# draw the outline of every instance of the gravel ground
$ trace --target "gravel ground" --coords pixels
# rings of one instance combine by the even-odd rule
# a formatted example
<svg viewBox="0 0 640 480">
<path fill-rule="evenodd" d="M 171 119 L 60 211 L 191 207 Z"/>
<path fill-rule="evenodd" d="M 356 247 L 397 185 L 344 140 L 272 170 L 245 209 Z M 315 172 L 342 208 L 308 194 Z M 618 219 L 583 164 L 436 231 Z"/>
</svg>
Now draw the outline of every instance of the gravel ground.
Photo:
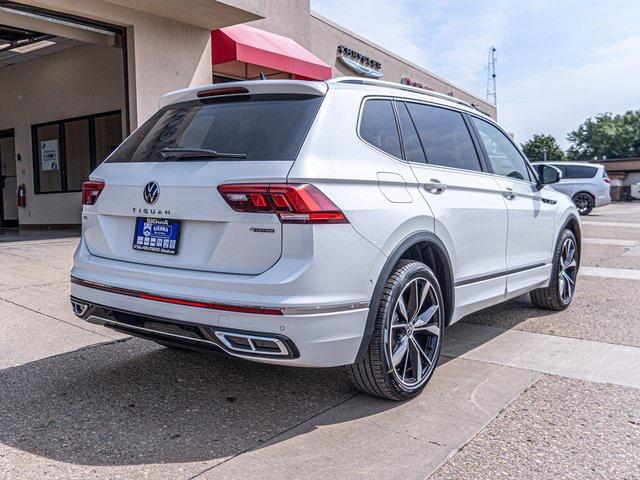
<svg viewBox="0 0 640 480">
<path fill-rule="evenodd" d="M 583 244 L 581 263 L 582 265 L 597 266 L 605 266 L 600 263 L 602 263 L 619 257 L 628 251 L 631 247 L 616 246 L 608 245 Z"/>
<path fill-rule="evenodd" d="M 435 479 L 490 479 L 498 478 L 521 479 L 640 479 L 640 390 L 624 387 L 594 383 L 549 376 L 542 379 L 528 390 L 430 478 Z"/>
<path fill-rule="evenodd" d="M 606 279 L 582 276 L 578 280 L 576 294 L 570 308 L 561 312 L 555 312 L 540 310 L 534 307 L 527 294 L 506 303 L 477 312 L 465 318 L 464 322 L 504 328 L 514 328 L 520 330 L 613 343 L 624 345 L 640 347 L 640 321 L 638 317 L 638 282 L 633 280 Z"/>
</svg>

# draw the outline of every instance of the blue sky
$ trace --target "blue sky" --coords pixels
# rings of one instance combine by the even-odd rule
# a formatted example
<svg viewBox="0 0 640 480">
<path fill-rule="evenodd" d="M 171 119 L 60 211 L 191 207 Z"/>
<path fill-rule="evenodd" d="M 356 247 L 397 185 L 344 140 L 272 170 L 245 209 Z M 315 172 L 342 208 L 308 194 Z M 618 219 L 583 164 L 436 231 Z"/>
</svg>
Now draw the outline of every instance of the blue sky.
<svg viewBox="0 0 640 480">
<path fill-rule="evenodd" d="M 497 71 L 498 115 L 500 123 L 521 142 L 538 133 L 553 134 L 563 147 L 567 147 L 566 135 L 588 117 L 603 112 L 620 113 L 640 106 L 640 0 L 581 1 L 573 0 L 542 0 L 530 2 L 499 0 L 456 1 L 434 0 L 311 0 L 312 9 L 355 32 L 451 81 L 482 98 L 486 96 L 486 69 L 488 49 L 493 44 L 497 49 L 498 60 Z"/>
</svg>

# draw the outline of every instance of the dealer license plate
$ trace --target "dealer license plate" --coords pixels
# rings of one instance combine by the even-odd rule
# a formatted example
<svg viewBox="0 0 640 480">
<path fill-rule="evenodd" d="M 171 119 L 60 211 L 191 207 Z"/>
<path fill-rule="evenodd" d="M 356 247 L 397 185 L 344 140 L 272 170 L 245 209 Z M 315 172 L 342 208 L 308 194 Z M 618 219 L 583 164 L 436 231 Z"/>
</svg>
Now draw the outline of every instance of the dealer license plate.
<svg viewBox="0 0 640 480">
<path fill-rule="evenodd" d="M 178 250 L 180 235 L 180 221 L 176 220 L 138 217 L 136 220 L 134 237 L 132 247 L 136 250 L 172 255 L 176 255 Z"/>
</svg>

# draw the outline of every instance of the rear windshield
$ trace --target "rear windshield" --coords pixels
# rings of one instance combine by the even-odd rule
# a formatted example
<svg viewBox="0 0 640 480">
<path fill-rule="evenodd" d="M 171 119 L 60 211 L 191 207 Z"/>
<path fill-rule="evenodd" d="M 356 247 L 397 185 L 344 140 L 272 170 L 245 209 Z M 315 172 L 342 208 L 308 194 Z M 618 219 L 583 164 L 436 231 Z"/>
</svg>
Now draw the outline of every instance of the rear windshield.
<svg viewBox="0 0 640 480">
<path fill-rule="evenodd" d="M 224 153 L 245 154 L 248 161 L 295 160 L 319 107 L 323 97 L 304 95 L 246 95 L 246 96 L 189 102 L 170 106 L 159 111 L 129 137 L 105 160 L 109 163 L 167 161 L 159 152 L 166 148 L 191 148 L 211 150 Z"/>
</svg>

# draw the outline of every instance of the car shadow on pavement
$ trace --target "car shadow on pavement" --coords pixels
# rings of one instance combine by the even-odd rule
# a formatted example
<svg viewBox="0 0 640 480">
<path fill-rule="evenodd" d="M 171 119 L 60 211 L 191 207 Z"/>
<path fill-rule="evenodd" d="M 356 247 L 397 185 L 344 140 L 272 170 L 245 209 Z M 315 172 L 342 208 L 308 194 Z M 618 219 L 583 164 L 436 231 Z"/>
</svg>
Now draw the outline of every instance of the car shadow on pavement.
<svg viewBox="0 0 640 480">
<path fill-rule="evenodd" d="M 215 354 L 206 354 L 165 348 L 141 339 L 130 338 L 94 346 L 0 371 L 0 443 L 43 457 L 77 465 L 110 466 L 182 463 L 217 460 L 282 441 L 296 434 L 292 428 L 359 394 L 350 384 L 345 368 L 309 369 L 264 365 Z M 440 366 L 504 332 L 504 328 L 491 328 L 476 337 L 465 334 L 465 330 L 474 330 L 466 321 L 454 325 L 448 342 L 445 334 L 445 355 L 439 361 Z M 357 402 L 360 407 L 341 411 L 330 423 L 339 423 L 370 416 L 398 407 L 404 404 L 364 396 Z M 503 313 L 514 325 L 527 319 L 529 309 L 511 308 L 506 304 L 475 314 L 481 317 L 491 311 Z"/>
<path fill-rule="evenodd" d="M 557 315 L 557 311 L 539 309 L 533 305 L 528 294 L 525 294 L 503 303 L 479 311 L 465 317 L 460 321 L 462 322 L 506 329 L 511 329 L 531 319 L 544 317 L 552 315 Z"/>
<path fill-rule="evenodd" d="M 350 385 L 345 369 L 305 369 L 257 364 L 224 356 L 168 349 L 140 339 L 127 339 L 91 347 L 4 370 L 0 374 L 0 443 L 43 457 L 79 465 L 107 466 L 182 463 L 221 459 L 261 445 L 264 441 L 358 394 Z M 377 399 L 367 412 L 378 412 L 396 407 L 397 403 Z"/>
</svg>

